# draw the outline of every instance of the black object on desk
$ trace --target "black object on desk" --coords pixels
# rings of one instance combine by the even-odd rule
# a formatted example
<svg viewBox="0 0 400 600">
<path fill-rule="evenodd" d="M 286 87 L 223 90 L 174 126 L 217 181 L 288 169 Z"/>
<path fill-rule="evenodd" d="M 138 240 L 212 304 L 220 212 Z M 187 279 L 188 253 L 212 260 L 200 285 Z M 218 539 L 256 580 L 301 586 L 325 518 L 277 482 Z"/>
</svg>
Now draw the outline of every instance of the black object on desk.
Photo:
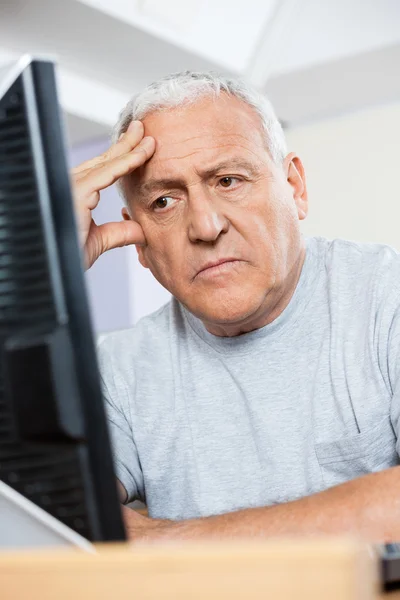
<svg viewBox="0 0 400 600">
<path fill-rule="evenodd" d="M 125 534 L 118 496 L 103 402 L 74 215 L 60 113 L 56 88 L 53 62 L 25 57 L 10 69 L 0 70 L 0 479 L 79 533 L 91 541 L 124 540 Z"/>
<path fill-rule="evenodd" d="M 381 561 L 381 579 L 384 591 L 388 591 L 400 588 L 400 543 L 388 543 L 390 544 L 379 545 L 378 550 Z"/>
</svg>

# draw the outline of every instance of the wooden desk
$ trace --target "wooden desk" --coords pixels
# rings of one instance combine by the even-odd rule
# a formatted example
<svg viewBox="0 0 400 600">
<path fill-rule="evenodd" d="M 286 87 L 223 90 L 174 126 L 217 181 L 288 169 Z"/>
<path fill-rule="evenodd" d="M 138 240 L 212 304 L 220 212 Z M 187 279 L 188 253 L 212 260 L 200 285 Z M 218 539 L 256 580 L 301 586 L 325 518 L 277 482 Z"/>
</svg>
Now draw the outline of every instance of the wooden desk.
<svg viewBox="0 0 400 600">
<path fill-rule="evenodd" d="M 47 551 L 0 553 L 0 600 L 101 600 L 123 598 L 138 600 L 205 600 L 274 599 L 287 600 L 295 598 L 307 600 L 370 600 L 378 598 L 376 562 L 365 547 L 351 540 L 326 540 L 300 541 L 270 541 L 263 543 L 211 543 L 199 545 L 176 545 L 130 546 L 126 544 L 97 546 L 98 554 L 90 555 L 74 549 Z"/>
</svg>

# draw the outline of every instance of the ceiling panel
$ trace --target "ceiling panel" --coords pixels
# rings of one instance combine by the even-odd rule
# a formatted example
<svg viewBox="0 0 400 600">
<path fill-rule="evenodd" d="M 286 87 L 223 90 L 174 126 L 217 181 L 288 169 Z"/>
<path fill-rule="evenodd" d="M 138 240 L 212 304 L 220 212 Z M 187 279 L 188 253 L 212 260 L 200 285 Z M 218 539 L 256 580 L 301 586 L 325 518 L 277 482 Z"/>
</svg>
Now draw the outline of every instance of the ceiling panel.
<svg viewBox="0 0 400 600">
<path fill-rule="evenodd" d="M 374 50 L 400 42 L 400 0 L 299 0 L 295 24 L 291 28 L 284 45 L 275 57 L 275 64 L 271 74 L 277 75 L 294 71 L 356 55 Z"/>
</svg>

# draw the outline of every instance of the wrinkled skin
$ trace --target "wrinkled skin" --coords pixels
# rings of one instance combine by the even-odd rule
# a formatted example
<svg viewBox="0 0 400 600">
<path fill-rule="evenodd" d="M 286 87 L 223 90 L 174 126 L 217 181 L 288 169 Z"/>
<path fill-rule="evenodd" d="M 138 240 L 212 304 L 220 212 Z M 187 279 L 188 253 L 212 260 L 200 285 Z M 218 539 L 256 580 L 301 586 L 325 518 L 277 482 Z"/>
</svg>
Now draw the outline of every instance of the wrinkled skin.
<svg viewBox="0 0 400 600">
<path fill-rule="evenodd" d="M 140 263 L 149 268 L 158 281 L 204 323 L 209 332 L 221 336 L 233 336 L 259 328 L 273 321 L 288 304 L 298 281 L 305 255 L 304 242 L 299 231 L 299 221 L 307 216 L 307 194 L 303 167 L 298 157 L 291 152 L 280 165 L 274 163 L 267 149 L 259 117 L 250 107 L 236 98 L 223 94 L 216 99 L 205 97 L 195 103 L 152 113 L 143 119 L 144 133 L 156 140 L 154 156 L 132 174 L 126 182 L 128 209 L 123 209 L 123 217 L 141 224 L 146 243 L 137 247 Z M 233 257 L 236 261 L 198 273 L 205 263 Z"/>
</svg>

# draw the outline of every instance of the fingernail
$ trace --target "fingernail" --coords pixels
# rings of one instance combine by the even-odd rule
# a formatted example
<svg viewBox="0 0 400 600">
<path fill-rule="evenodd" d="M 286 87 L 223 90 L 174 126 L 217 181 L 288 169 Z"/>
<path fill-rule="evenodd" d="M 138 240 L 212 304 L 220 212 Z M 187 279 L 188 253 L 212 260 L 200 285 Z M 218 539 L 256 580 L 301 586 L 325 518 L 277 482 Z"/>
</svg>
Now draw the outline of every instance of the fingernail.
<svg viewBox="0 0 400 600">
<path fill-rule="evenodd" d="M 143 126 L 142 125 L 141 121 L 136 120 L 132 120 L 134 121 L 131 121 L 128 127 L 128 130 L 131 131 L 138 128 L 139 126 Z"/>
<path fill-rule="evenodd" d="M 141 144 L 143 147 L 143 145 L 147 147 L 150 146 L 152 146 L 154 142 L 154 138 L 150 136 L 146 136 L 141 140 Z"/>
</svg>

